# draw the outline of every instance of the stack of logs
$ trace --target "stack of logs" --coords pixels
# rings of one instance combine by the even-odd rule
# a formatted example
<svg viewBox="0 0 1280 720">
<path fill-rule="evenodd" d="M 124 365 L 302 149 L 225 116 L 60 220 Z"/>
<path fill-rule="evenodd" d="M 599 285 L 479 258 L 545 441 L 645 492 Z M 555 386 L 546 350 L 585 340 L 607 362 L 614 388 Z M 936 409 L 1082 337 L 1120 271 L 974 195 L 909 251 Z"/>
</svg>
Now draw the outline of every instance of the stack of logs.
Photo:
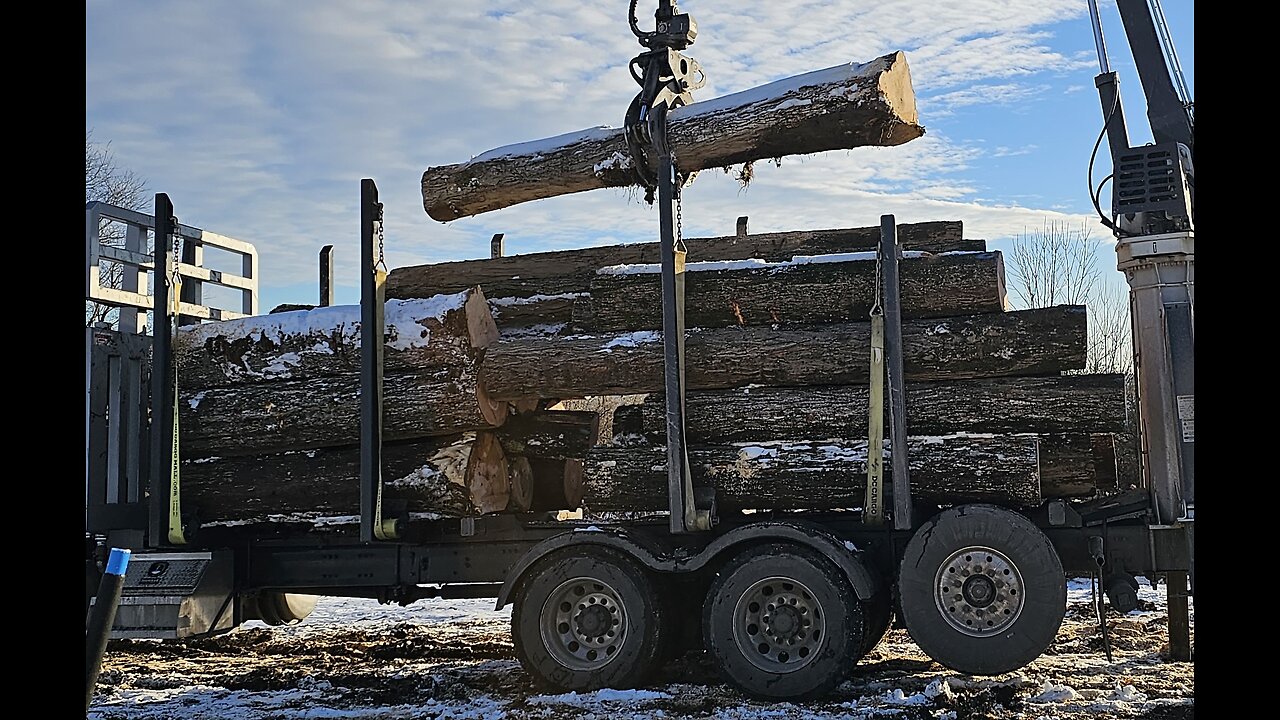
<svg viewBox="0 0 1280 720">
<path fill-rule="evenodd" d="M 184 503 L 202 523 L 350 523 L 359 513 L 359 462 L 360 322 L 358 306 L 335 306 L 292 311 L 180 329 L 173 339 L 180 390 L 179 410 L 181 475 Z M 393 504 L 402 500 L 411 519 L 555 509 L 579 504 L 582 484 L 581 458 L 597 438 L 598 415 L 584 412 L 532 412 L 509 418 L 509 403 L 490 399 L 478 374 L 485 350 L 496 342 L 499 333 L 481 289 L 475 286 L 429 298 L 389 301 L 385 308 L 383 458 L 384 497 Z"/>
<path fill-rule="evenodd" d="M 397 268 L 388 277 L 383 476 L 388 497 L 406 501 L 412 518 L 585 508 L 592 512 L 659 511 L 667 509 L 661 318 L 656 242 Z M 829 509 L 860 507 L 865 485 L 870 312 L 879 227 L 689 239 L 686 284 L 686 421 L 692 473 L 715 487 L 721 509 Z M 1011 312 L 1006 300 L 1002 257 L 980 240 L 964 239 L 959 221 L 900 225 L 903 336 L 912 494 L 931 502 L 988 501 L 1029 508 L 1051 497 L 1087 497 L 1117 486 L 1116 434 L 1125 431 L 1123 376 L 1063 374 L 1086 365 L 1085 308 L 1075 305 Z M 183 488 L 204 521 L 353 515 L 358 507 L 358 308 L 346 306 L 296 311 L 184 329 L 175 338 L 182 392 Z M 597 414 L 554 409 L 565 399 L 648 394 L 642 403 L 617 408 L 611 439 L 597 439 Z"/>
</svg>

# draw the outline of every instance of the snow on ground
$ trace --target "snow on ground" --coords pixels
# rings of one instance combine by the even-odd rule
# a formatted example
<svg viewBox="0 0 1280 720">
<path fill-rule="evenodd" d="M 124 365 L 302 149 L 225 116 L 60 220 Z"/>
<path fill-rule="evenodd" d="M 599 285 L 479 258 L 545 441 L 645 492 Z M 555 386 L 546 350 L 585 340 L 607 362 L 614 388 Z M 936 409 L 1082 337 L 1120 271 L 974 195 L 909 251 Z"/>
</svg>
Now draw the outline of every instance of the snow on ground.
<svg viewBox="0 0 1280 720">
<path fill-rule="evenodd" d="M 114 641 L 108 649 L 90 717 L 99 720 L 222 719 L 251 720 L 420 718 L 470 720 L 517 718 L 600 720 L 711 718 L 763 720 L 776 718 L 946 720 L 985 718 L 1033 720 L 1096 720 L 1100 718 L 1190 719 L 1194 712 L 1193 664 L 1169 662 L 1162 655 L 1166 638 L 1165 590 L 1140 581 L 1139 609 L 1124 615 L 1112 612 L 1108 619 L 1114 660 L 1107 662 L 1092 606 L 1088 579 L 1068 582 L 1068 614 L 1056 641 L 1042 657 L 1015 673 L 990 678 L 959 675 L 927 659 L 903 629 L 895 629 L 857 665 L 850 679 L 820 701 L 771 704 L 746 698 L 720 680 L 705 652 L 667 663 L 650 687 L 561 694 L 536 685 L 515 659 L 509 633 L 510 607 L 496 612 L 490 599 L 426 600 L 404 607 L 360 599 L 323 598 L 304 624 L 274 628 L 255 621 L 218 637 L 183 641 Z"/>
</svg>

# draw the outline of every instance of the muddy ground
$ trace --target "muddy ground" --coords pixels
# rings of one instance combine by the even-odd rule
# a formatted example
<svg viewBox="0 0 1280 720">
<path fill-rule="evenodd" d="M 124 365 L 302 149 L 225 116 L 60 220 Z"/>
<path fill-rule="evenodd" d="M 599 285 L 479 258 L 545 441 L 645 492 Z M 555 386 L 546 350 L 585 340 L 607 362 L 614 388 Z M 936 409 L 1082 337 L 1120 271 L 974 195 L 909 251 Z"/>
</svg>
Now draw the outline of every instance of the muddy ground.
<svg viewBox="0 0 1280 720">
<path fill-rule="evenodd" d="M 113 641 L 105 656 L 92 718 L 548 718 L 890 718 L 953 720 L 976 718 L 1074 719 L 1112 717 L 1172 720 L 1194 716 L 1193 663 L 1168 661 L 1164 587 L 1142 586 L 1140 610 L 1108 618 L 1113 661 L 1108 662 L 1089 600 L 1088 581 L 1071 581 L 1067 617 L 1051 649 L 1019 672 L 992 678 L 965 677 L 928 660 L 903 629 L 894 629 L 857 667 L 850 679 L 821 701 L 799 704 L 754 702 L 721 682 L 705 653 L 687 656 L 664 667 L 656 680 L 642 690 L 560 694 L 538 687 L 515 659 L 509 633 L 510 610 L 493 612 L 491 600 L 422 601 L 404 609 L 363 600 L 325 599 L 305 624 L 273 629 L 256 622 L 219 637 L 181 641 Z"/>
</svg>

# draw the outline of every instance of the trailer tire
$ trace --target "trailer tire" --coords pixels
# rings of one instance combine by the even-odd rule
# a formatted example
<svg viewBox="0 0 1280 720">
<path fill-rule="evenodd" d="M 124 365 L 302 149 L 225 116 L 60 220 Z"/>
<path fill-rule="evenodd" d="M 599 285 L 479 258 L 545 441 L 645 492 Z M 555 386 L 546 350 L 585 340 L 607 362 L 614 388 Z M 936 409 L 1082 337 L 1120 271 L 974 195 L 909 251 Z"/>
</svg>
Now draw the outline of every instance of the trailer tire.
<svg viewBox="0 0 1280 720">
<path fill-rule="evenodd" d="M 992 505 L 965 505 L 949 509 L 933 517 L 918 530 L 907 545 L 898 578 L 901 609 L 909 633 L 918 646 L 934 660 L 954 670 L 971 675 L 996 675 L 1020 668 L 1042 654 L 1053 641 L 1065 616 L 1066 582 L 1060 559 L 1048 538 L 1024 516 Z"/>
<path fill-rule="evenodd" d="M 517 657 L 528 672 L 548 686 L 563 691 L 592 690 L 605 687 L 624 689 L 644 684 L 658 664 L 660 653 L 666 646 L 663 635 L 667 604 L 660 600 L 655 577 L 621 552 L 602 547 L 575 547 L 554 552 L 531 566 L 522 578 L 514 600 L 511 631 Z"/>
<path fill-rule="evenodd" d="M 723 677 L 744 693 L 762 699 L 808 699 L 826 694 L 848 676 L 861 654 L 865 642 L 863 608 L 847 578 L 836 565 L 810 548 L 778 542 L 751 547 L 730 560 L 710 585 L 703 610 L 704 642 Z"/>
<path fill-rule="evenodd" d="M 864 618 L 864 637 L 860 652 L 863 657 L 873 650 L 883 639 L 891 626 L 893 618 L 893 602 L 887 592 L 862 603 Z"/>
<path fill-rule="evenodd" d="M 272 626 L 284 626 L 298 624 L 313 612 L 318 600 L 318 596 L 274 591 L 263 591 L 256 596 L 256 609 L 260 619 L 266 624 Z"/>
</svg>

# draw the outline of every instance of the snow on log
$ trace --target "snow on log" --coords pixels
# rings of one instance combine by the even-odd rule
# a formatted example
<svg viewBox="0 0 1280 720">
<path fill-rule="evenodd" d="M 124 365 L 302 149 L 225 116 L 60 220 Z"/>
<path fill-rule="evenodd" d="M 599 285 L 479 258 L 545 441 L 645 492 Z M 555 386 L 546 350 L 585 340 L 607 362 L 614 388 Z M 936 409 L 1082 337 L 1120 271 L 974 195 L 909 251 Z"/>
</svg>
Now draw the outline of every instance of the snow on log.
<svg viewBox="0 0 1280 720">
<path fill-rule="evenodd" d="M 1045 377 L 984 378 L 910 384 L 906 386 L 907 432 L 917 435 L 937 435 L 959 432 L 990 433 L 1116 433 L 1124 430 L 1127 418 L 1123 374 L 1092 374 Z M 866 436 L 868 421 L 868 388 L 864 385 L 794 388 L 757 387 L 688 393 L 685 401 L 686 439 L 693 444 L 749 442 L 781 437 L 800 440 Z M 640 437 L 653 444 L 666 443 L 665 403 L 661 394 L 653 392 L 642 404 L 622 405 L 614 412 L 613 433 L 617 443 Z"/>
<path fill-rule="evenodd" d="M 180 388 L 198 389 L 283 380 L 312 378 L 360 371 L 360 306 L 339 305 L 265 315 L 179 328 L 172 340 Z M 480 287 L 469 287 L 457 292 L 419 299 L 393 300 L 386 302 L 384 361 L 388 372 L 475 364 L 479 350 L 495 341 L 499 333 Z"/>
<path fill-rule="evenodd" d="M 865 63 L 846 63 L 676 109 L 670 113 L 668 134 L 679 171 L 685 173 L 772 158 L 865 146 L 896 146 L 921 136 L 908 65 L 903 52 L 895 52 Z M 496 148 L 461 164 L 427 168 L 421 182 L 424 207 L 431 218 L 443 222 L 495 210 L 524 202 L 606 187 L 636 185 L 623 129 L 602 126 L 546 139 Z"/>
<path fill-rule="evenodd" d="M 646 242 L 522 254 L 499 257 L 399 267 L 389 273 L 386 286 L 387 298 L 417 298 L 460 291 L 481 285 L 495 314 L 511 313 L 510 317 L 498 318 L 501 327 L 511 323 L 522 310 L 513 299 L 548 300 L 572 300 L 576 293 L 586 292 L 599 269 L 609 265 L 656 263 L 660 261 L 658 242 Z M 880 226 L 782 232 L 685 239 L 689 262 L 751 259 L 779 262 L 798 256 L 873 251 L 879 246 Z M 986 242 L 979 239 L 963 239 L 963 226 L 959 220 L 898 224 L 899 241 L 904 250 L 937 253 L 960 251 L 986 251 Z M 540 239 L 537 244 L 555 243 L 555 239 Z"/>
<path fill-rule="evenodd" d="M 796 257 L 784 262 L 753 260 L 698 262 L 685 264 L 685 322 L 687 327 L 713 328 L 737 325 L 812 324 L 866 321 L 877 296 L 876 252 L 866 252 Z M 1001 312 L 1007 309 L 1003 260 L 1000 252 L 971 252 L 937 255 L 907 251 L 902 261 L 900 281 L 902 312 L 904 318 L 925 318 Z M 603 267 L 592 281 L 589 294 L 578 299 L 573 310 L 573 328 L 582 331 L 631 331 L 663 328 L 659 264 L 629 265 Z"/>
<path fill-rule="evenodd" d="M 717 504 L 726 511 L 749 509 L 825 510 L 862 507 L 866 480 L 867 441 L 831 440 L 814 442 L 786 441 L 690 447 L 689 462 L 694 477 L 716 488 Z M 962 502 L 991 502 L 1022 507 L 1037 507 L 1042 501 L 1036 436 L 954 435 L 910 437 L 908 447 L 913 498 L 951 504 Z M 667 510 L 666 447 L 599 447 L 592 450 L 584 464 L 586 492 L 582 503 L 593 512 Z M 892 472 L 886 447 L 885 478 Z"/>
<path fill-rule="evenodd" d="M 1086 314 L 1084 306 L 1056 306 L 1048 308 L 923 320 L 908 320 L 903 323 L 904 366 L 908 382 L 1025 375 L 1052 375 L 1086 366 Z M 782 387 L 866 383 L 868 374 L 870 329 L 868 322 L 787 328 L 755 326 L 688 330 L 686 342 L 686 383 L 689 390 L 738 388 L 750 385 Z M 525 337 L 492 344 L 481 367 L 483 384 L 493 399 L 565 398 L 657 392 L 664 390 L 662 334 L 654 330 L 614 335 L 582 335 L 566 337 Z"/>
</svg>

